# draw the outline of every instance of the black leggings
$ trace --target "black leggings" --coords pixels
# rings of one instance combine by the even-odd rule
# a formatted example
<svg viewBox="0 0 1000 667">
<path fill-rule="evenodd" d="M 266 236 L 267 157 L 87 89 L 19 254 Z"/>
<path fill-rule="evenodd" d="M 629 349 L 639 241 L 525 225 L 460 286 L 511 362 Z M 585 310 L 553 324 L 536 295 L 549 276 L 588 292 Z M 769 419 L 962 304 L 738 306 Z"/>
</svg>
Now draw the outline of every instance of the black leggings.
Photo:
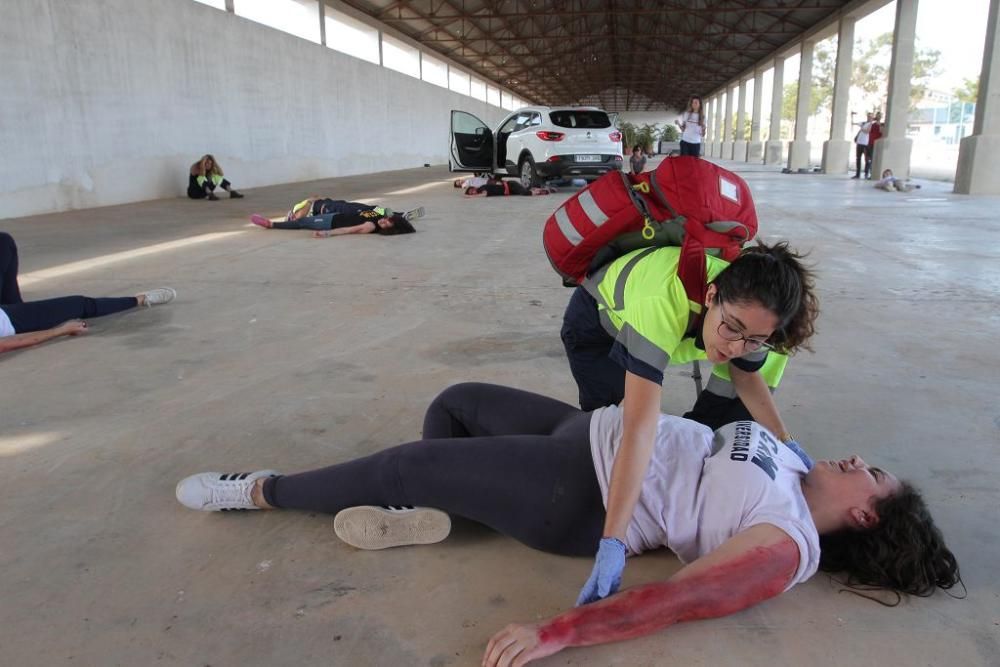
<svg viewBox="0 0 1000 667">
<path fill-rule="evenodd" d="M 84 296 L 68 296 L 44 300 L 2 305 L 2 309 L 8 316 L 16 333 L 24 333 L 49 329 L 69 320 L 99 317 L 135 308 L 139 304 L 136 297 L 93 298 Z"/>
<path fill-rule="evenodd" d="M 310 216 L 305 216 L 297 220 L 278 222 L 272 222 L 271 227 L 274 229 L 290 229 L 294 230 L 301 229 L 324 230 L 331 230 L 333 227 L 333 218 L 340 213 L 327 213 L 323 214 Z"/>
<path fill-rule="evenodd" d="M 263 486 L 264 499 L 274 507 L 333 513 L 356 505 L 410 505 L 431 507 L 482 523 L 535 549 L 566 555 L 593 555 L 603 532 L 605 510 L 593 463 L 589 439 L 590 414 L 554 399 L 516 389 L 480 383 L 464 383 L 447 388 L 432 402 L 425 415 L 422 440 L 400 445 L 359 459 L 308 472 L 268 479 Z"/>
<path fill-rule="evenodd" d="M 689 156 L 700 157 L 701 149 L 701 143 L 696 143 L 688 142 L 681 140 L 680 143 L 680 156 Z"/>
<path fill-rule="evenodd" d="M 870 174 L 872 154 L 870 145 L 866 145 L 856 144 L 856 177 L 860 177 L 862 157 L 864 157 L 864 171 L 866 178 L 871 175 Z"/>
<path fill-rule="evenodd" d="M 9 234 L 0 232 L 0 304 L 18 304 L 23 301 L 19 289 L 17 280 L 18 266 L 18 257 L 16 245 L 13 238 Z"/>
</svg>

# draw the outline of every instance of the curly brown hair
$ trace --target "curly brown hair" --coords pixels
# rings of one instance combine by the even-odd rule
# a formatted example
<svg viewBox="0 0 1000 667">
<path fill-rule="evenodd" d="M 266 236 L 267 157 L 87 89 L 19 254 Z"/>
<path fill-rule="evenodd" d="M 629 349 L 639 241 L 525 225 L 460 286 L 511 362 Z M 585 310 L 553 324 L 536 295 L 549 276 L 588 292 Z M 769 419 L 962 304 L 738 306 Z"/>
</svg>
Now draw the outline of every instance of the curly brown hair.
<svg viewBox="0 0 1000 667">
<path fill-rule="evenodd" d="M 954 554 L 947 548 L 942 534 L 935 524 L 921 495 L 913 485 L 902 481 L 900 490 L 893 494 L 876 502 L 874 508 L 878 521 L 874 528 L 864 531 L 844 530 L 820 536 L 821 553 L 819 566 L 823 571 L 847 573 L 847 586 L 863 586 L 890 590 L 900 594 L 909 594 L 927 597 L 938 588 L 947 590 L 961 582 L 959 567 Z"/>
<path fill-rule="evenodd" d="M 721 272 L 712 283 L 717 287 L 716 301 L 731 303 L 758 303 L 778 316 L 779 325 L 767 341 L 780 353 L 789 353 L 801 348 L 812 350 L 808 342 L 815 333 L 815 322 L 819 314 L 819 303 L 815 292 L 813 272 L 802 263 L 803 255 L 792 251 L 786 241 L 768 245 L 759 241 L 756 245 L 745 248 L 739 257 Z"/>
</svg>

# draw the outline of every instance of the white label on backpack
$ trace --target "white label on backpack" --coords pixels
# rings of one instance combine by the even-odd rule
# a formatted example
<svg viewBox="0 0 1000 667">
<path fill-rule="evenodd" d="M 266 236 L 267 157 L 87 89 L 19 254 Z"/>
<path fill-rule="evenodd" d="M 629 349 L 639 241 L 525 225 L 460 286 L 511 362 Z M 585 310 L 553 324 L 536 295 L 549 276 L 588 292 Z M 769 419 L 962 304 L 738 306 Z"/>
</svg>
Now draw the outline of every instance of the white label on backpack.
<svg viewBox="0 0 1000 667">
<path fill-rule="evenodd" d="M 739 204 L 739 194 L 737 185 L 735 182 L 731 181 L 720 175 L 720 194 L 724 197 L 738 204 Z"/>
</svg>

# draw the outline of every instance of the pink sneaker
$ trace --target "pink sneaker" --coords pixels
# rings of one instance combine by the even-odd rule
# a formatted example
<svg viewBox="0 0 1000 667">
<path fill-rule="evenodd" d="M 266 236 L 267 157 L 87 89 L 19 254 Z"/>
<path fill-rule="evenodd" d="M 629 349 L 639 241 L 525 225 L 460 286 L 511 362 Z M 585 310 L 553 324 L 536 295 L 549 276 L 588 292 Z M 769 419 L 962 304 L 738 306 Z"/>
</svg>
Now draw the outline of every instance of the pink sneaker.
<svg viewBox="0 0 1000 667">
<path fill-rule="evenodd" d="M 271 220 L 261 215 L 257 214 L 252 214 L 250 217 L 250 221 L 254 224 L 266 228 L 271 228 L 272 224 Z"/>
</svg>

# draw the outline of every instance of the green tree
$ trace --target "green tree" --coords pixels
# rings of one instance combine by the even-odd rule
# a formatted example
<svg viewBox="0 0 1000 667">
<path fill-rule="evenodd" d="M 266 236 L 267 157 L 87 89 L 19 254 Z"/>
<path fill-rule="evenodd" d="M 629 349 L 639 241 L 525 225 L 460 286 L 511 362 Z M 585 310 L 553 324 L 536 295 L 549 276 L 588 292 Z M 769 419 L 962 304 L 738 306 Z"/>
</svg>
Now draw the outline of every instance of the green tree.
<svg viewBox="0 0 1000 667">
<path fill-rule="evenodd" d="M 962 102 L 969 103 L 976 103 L 978 100 L 979 77 L 973 79 L 963 78 L 963 85 L 954 89 L 953 94 L 956 98 Z"/>
<path fill-rule="evenodd" d="M 882 34 L 867 42 L 857 41 L 854 50 L 852 72 L 852 85 L 871 95 L 886 96 L 892 45 L 892 32 Z M 833 40 L 825 40 L 816 45 L 813 56 L 812 82 L 809 109 L 811 115 L 831 107 L 835 80 L 836 62 L 836 45 Z M 915 48 L 913 72 L 911 83 L 911 109 L 916 107 L 926 93 L 928 80 L 937 73 L 940 50 Z M 782 116 L 787 119 L 794 120 L 798 87 L 797 81 L 785 85 L 783 95 Z"/>
<path fill-rule="evenodd" d="M 852 84 L 868 93 L 886 95 L 892 44 L 892 32 L 882 34 L 865 44 L 858 42 L 855 47 L 853 62 Z M 941 55 L 939 50 L 919 48 L 915 45 L 910 98 L 910 106 L 913 110 L 926 94 L 928 80 L 937 74 L 937 66 Z"/>
</svg>

